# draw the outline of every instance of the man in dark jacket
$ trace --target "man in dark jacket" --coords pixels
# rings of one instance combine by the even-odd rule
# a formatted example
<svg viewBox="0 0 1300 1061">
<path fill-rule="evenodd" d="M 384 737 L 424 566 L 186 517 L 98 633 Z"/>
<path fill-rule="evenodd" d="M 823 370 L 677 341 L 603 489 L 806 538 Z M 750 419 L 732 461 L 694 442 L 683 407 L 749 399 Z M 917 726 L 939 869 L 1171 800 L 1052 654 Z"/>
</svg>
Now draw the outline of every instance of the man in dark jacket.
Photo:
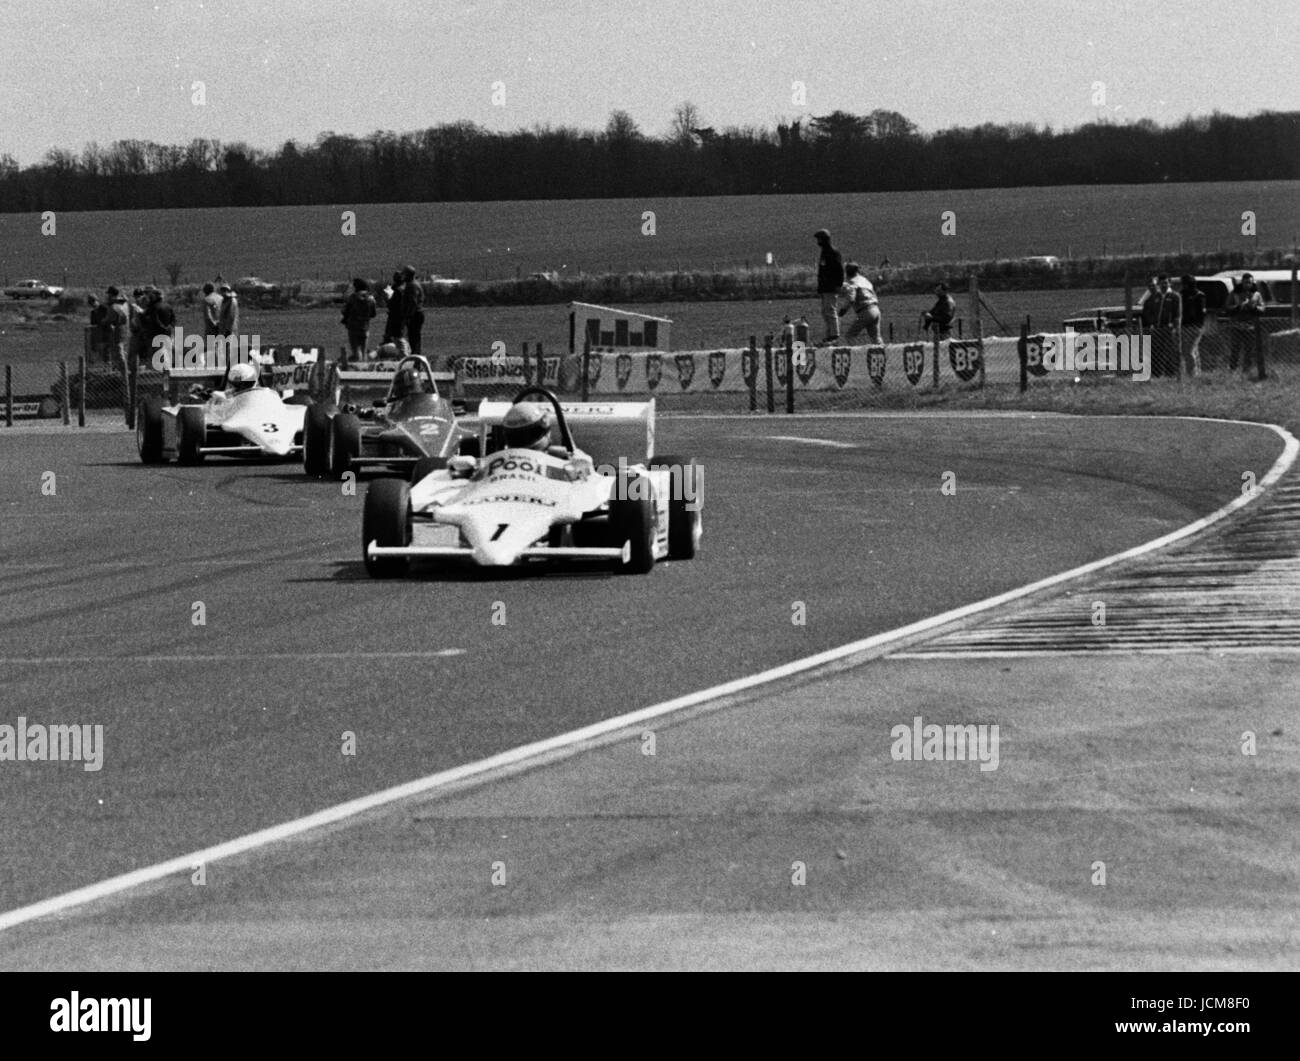
<svg viewBox="0 0 1300 1061">
<path fill-rule="evenodd" d="M 421 336 L 424 319 L 423 304 L 424 299 L 422 287 L 415 278 L 415 269 L 408 265 L 402 273 L 403 289 L 402 299 L 403 317 L 408 341 L 412 355 L 421 354 Z"/>
<path fill-rule="evenodd" d="M 354 278 L 352 291 L 345 303 L 342 314 L 342 322 L 346 329 L 348 340 L 348 358 L 358 360 L 364 360 L 367 346 L 370 323 L 376 314 L 375 302 L 370 293 L 368 282 L 361 278 Z"/>
<path fill-rule="evenodd" d="M 395 272 L 392 277 L 390 292 L 387 297 L 387 314 L 383 339 L 384 343 L 395 342 L 404 336 L 402 276 L 401 272 Z"/>
<path fill-rule="evenodd" d="M 1187 356 L 1190 367 L 1190 374 L 1194 376 L 1200 375 L 1202 370 L 1199 349 L 1200 343 L 1205 330 L 1207 315 L 1207 299 L 1205 293 L 1199 290 L 1193 275 L 1185 274 L 1180 279 L 1180 287 L 1181 313 L 1185 339 L 1189 348 Z"/>
<path fill-rule="evenodd" d="M 106 309 L 105 326 L 107 337 L 109 359 L 125 365 L 127 361 L 128 345 L 131 335 L 132 314 L 126 298 L 115 286 L 110 286 L 107 290 L 108 303 Z"/>
<path fill-rule="evenodd" d="M 939 339 L 944 340 L 949 338 L 953 321 L 956 314 L 956 303 L 944 283 L 938 283 L 934 290 L 936 300 L 931 309 L 923 314 L 923 330 L 934 328 Z"/>
<path fill-rule="evenodd" d="M 1176 376 L 1179 370 L 1177 349 L 1180 337 L 1179 332 L 1181 321 L 1181 300 L 1178 294 L 1172 291 L 1168 276 L 1161 273 L 1156 279 L 1156 290 L 1143 302 L 1141 314 L 1143 323 L 1150 333 L 1152 342 L 1152 376 Z"/>
<path fill-rule="evenodd" d="M 822 316 L 826 326 L 826 334 L 822 341 L 824 345 L 839 341 L 839 321 L 837 309 L 838 297 L 845 280 L 842 254 L 832 245 L 830 234 L 826 229 L 820 229 L 813 235 L 819 247 L 817 291 L 821 302 Z"/>
</svg>

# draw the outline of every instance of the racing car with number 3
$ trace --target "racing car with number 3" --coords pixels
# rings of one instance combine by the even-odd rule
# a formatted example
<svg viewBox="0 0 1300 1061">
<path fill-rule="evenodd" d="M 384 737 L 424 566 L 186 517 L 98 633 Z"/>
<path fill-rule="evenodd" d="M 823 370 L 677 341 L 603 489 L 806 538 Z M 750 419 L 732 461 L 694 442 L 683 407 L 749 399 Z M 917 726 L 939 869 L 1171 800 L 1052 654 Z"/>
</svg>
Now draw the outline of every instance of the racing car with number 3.
<svg viewBox="0 0 1300 1061">
<path fill-rule="evenodd" d="M 477 418 L 481 458 L 461 455 L 425 464 L 411 482 L 383 478 L 371 484 L 364 499 L 362 544 L 365 567 L 372 577 L 401 577 L 413 560 L 464 560 L 483 567 L 499 568 L 547 560 L 602 562 L 618 573 L 648 573 L 657 561 L 695 558 L 702 534 L 702 469 L 691 459 L 654 455 L 654 403 L 561 403 L 551 391 L 536 386 L 521 391 L 512 402 L 482 401 Z M 577 448 L 570 425 L 583 430 L 585 450 Z"/>
<path fill-rule="evenodd" d="M 175 458 L 182 464 L 199 464 L 209 455 L 283 459 L 297 456 L 301 452 L 304 417 L 311 399 L 306 393 L 319 351 L 294 348 L 291 364 L 275 364 L 270 353 L 225 368 L 199 367 L 165 369 L 172 400 L 149 396 L 140 402 L 136 421 L 138 453 L 143 464 L 163 463 Z"/>
</svg>

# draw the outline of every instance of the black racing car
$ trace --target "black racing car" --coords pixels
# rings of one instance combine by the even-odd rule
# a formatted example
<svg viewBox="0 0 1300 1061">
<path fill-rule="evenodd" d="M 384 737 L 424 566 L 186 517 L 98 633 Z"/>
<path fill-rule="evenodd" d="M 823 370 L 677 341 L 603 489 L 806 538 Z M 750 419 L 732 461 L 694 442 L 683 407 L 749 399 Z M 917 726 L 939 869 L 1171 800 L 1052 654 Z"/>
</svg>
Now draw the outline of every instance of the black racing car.
<svg viewBox="0 0 1300 1061">
<path fill-rule="evenodd" d="M 347 472 L 378 471 L 413 476 L 418 468 L 423 473 L 446 462 L 447 457 L 477 452 L 477 435 L 459 426 L 452 401 L 438 393 L 436 378 L 426 357 L 409 355 L 399 361 L 338 369 L 334 400 L 308 407 L 303 434 L 303 465 L 308 475 L 341 479 Z"/>
</svg>

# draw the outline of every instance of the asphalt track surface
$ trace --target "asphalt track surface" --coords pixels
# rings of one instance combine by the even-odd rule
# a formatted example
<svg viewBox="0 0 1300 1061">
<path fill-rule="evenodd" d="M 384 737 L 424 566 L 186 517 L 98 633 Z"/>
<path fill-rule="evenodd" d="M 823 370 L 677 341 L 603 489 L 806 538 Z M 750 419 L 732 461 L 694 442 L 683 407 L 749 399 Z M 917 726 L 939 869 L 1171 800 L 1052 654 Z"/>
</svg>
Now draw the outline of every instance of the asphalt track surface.
<svg viewBox="0 0 1300 1061">
<path fill-rule="evenodd" d="M 360 565 L 360 496 L 303 477 L 295 466 L 211 462 L 199 468 L 143 468 L 128 434 L 0 434 L 0 721 L 103 724 L 104 766 L 94 773 L 75 763 L 0 762 L 0 910 L 6 910 L 254 831 L 365 794 L 917 620 L 1145 542 L 1213 511 L 1240 493 L 1245 471 L 1262 478 L 1281 449 L 1269 431 L 1209 421 L 958 415 L 829 419 L 674 419 L 660 421 L 660 450 L 695 454 L 704 465 L 705 543 L 697 562 L 662 565 L 645 578 L 545 570 L 486 579 L 473 571 L 425 572 L 406 582 L 371 582 Z M 356 733 L 358 755 L 339 754 L 344 731 Z M 55 496 L 40 492 L 45 472 L 55 473 Z M 807 625 L 791 623 L 796 601 L 806 606 Z M 940 492 L 948 471 L 956 473 L 955 495 Z M 195 601 L 203 604 L 205 625 L 192 623 Z"/>
</svg>

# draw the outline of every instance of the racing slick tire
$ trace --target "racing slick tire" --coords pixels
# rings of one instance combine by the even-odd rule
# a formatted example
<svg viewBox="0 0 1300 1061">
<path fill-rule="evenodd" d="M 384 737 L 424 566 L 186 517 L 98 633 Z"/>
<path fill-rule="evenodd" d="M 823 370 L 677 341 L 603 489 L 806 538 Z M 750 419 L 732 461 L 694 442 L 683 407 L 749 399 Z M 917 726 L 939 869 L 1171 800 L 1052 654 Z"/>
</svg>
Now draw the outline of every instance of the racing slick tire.
<svg viewBox="0 0 1300 1061">
<path fill-rule="evenodd" d="M 425 457 L 418 460 L 411 467 L 410 478 L 409 482 L 413 485 L 421 481 L 432 472 L 445 469 L 447 465 L 447 459 L 442 457 Z"/>
<path fill-rule="evenodd" d="M 348 413 L 341 413 L 333 418 L 330 437 L 329 474 L 339 480 L 351 469 L 352 462 L 361 455 L 361 423 L 355 415 Z"/>
<path fill-rule="evenodd" d="M 702 477 L 695 459 L 664 455 L 652 457 L 648 463 L 649 468 L 664 468 L 672 470 L 674 491 L 669 503 L 668 560 L 692 560 L 697 554 L 702 533 L 702 499 L 700 491 Z"/>
<path fill-rule="evenodd" d="M 626 495 L 637 492 L 626 488 L 622 492 L 625 497 L 612 499 L 609 504 L 608 526 L 611 546 L 620 547 L 626 542 L 630 542 L 630 557 L 625 564 L 621 558 L 614 561 L 614 572 L 621 574 L 644 574 L 652 570 L 655 562 L 654 545 L 656 528 L 655 505 L 653 497 L 633 498 Z M 649 491 L 647 482 L 642 485 Z"/>
<path fill-rule="evenodd" d="M 330 473 L 331 419 L 326 408 L 320 405 L 312 405 L 307 408 L 304 420 L 303 439 L 303 460 L 304 470 L 307 475 L 325 479 Z"/>
<path fill-rule="evenodd" d="M 147 464 L 155 464 L 164 463 L 163 446 L 163 404 L 160 399 L 151 397 L 141 401 L 137 414 L 136 423 L 137 445 L 141 462 Z"/>
<path fill-rule="evenodd" d="M 411 541 L 411 512 L 409 483 L 399 478 L 381 478 L 371 483 L 366 494 L 363 512 L 363 555 L 366 571 L 373 578 L 393 578 L 405 576 L 409 568 L 408 558 L 371 558 L 368 554 L 368 545 L 372 541 L 381 546 L 396 547 L 409 545 Z"/>
<path fill-rule="evenodd" d="M 204 410 L 200 407 L 190 406 L 183 406 L 179 411 L 177 422 L 178 439 L 177 444 L 179 464 L 195 465 L 203 462 L 205 456 L 199 451 L 206 438 L 206 426 Z"/>
</svg>

